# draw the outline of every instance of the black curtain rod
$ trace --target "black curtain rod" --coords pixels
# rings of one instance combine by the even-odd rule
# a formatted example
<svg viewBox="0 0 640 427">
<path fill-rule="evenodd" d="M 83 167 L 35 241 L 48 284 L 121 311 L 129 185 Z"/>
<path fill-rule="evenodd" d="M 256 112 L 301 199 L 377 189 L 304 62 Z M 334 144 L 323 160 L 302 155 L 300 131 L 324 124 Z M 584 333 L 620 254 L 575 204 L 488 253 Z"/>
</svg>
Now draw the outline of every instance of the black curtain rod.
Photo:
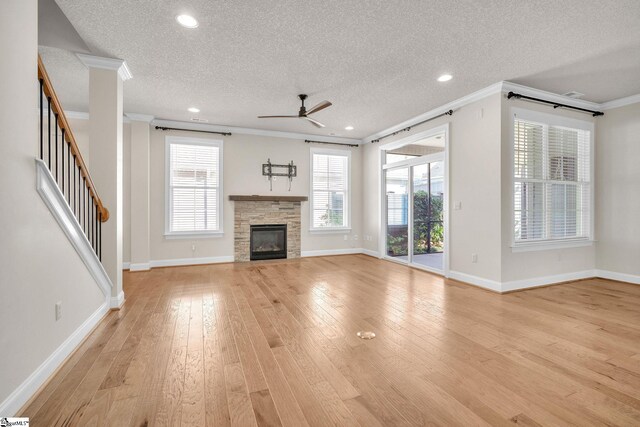
<svg viewBox="0 0 640 427">
<path fill-rule="evenodd" d="M 603 112 L 586 109 L 569 105 L 559 103 L 555 102 L 527 96 L 513 92 L 509 92 L 507 96 L 508 99 L 514 98 L 528 100 L 541 103 L 552 105 L 554 109 L 559 107 L 571 109 L 586 113 L 590 113 L 594 117 L 601 116 L 605 114 Z"/>
<path fill-rule="evenodd" d="M 208 131 L 206 130 L 195 130 L 191 129 L 175 128 L 169 127 L 155 126 L 155 129 L 164 131 L 171 130 L 183 131 L 194 132 L 206 133 L 223 135 L 225 136 L 229 136 L 233 134 L 229 132 Z"/>
<path fill-rule="evenodd" d="M 330 145 L 337 145 L 351 147 L 359 147 L 359 145 L 355 144 L 347 144 L 334 142 L 330 142 L 313 140 L 305 140 L 305 143 L 327 144 Z"/>
<path fill-rule="evenodd" d="M 414 127 L 416 127 L 433 120 L 447 115 L 451 116 L 453 114 L 453 110 L 450 110 L 417 123 L 389 134 L 383 136 L 378 138 L 371 141 L 371 143 L 376 143 L 383 139 L 396 135 L 400 133 L 410 131 Z"/>
</svg>

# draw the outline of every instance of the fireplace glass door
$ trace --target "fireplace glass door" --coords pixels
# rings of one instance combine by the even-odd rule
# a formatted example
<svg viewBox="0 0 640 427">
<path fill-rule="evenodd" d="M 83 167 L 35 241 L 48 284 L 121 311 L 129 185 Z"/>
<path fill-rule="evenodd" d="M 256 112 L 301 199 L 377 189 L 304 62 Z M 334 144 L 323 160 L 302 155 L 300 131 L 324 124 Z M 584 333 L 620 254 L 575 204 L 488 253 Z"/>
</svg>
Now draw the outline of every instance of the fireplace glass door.
<svg viewBox="0 0 640 427">
<path fill-rule="evenodd" d="M 250 259 L 255 260 L 274 259 L 287 258 L 287 228 L 286 224 L 276 224 L 274 225 L 251 225 L 250 234 Z"/>
</svg>

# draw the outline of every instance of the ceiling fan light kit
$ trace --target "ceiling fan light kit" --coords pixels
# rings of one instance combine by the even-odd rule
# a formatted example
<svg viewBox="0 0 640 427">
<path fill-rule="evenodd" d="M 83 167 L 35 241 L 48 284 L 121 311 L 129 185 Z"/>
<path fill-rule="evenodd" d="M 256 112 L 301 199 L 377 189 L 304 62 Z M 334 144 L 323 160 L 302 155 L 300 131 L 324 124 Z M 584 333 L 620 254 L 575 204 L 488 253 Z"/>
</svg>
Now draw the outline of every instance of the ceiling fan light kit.
<svg viewBox="0 0 640 427">
<path fill-rule="evenodd" d="M 312 109 L 307 110 L 304 103 L 307 98 L 306 94 L 297 95 L 301 101 L 301 106 L 297 115 L 278 115 L 262 116 L 258 116 L 258 118 L 295 118 L 302 119 L 307 121 L 313 125 L 319 128 L 323 128 L 326 126 L 320 122 L 309 117 L 308 116 L 324 109 L 331 106 L 333 104 L 327 100 L 323 101 L 311 108 Z"/>
</svg>

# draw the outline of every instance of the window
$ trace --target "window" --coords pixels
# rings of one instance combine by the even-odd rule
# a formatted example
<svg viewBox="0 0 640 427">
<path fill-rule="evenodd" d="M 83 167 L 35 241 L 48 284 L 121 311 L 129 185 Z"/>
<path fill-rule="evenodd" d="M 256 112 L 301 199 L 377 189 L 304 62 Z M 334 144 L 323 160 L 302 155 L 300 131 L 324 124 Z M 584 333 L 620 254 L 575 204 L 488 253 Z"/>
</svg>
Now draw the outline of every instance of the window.
<svg viewBox="0 0 640 427">
<path fill-rule="evenodd" d="M 513 130 L 514 168 L 514 246 L 536 243 L 552 243 L 579 240 L 589 241 L 592 237 L 592 169 L 591 140 L 593 131 L 591 123 L 565 119 L 554 116 L 523 111 L 514 114 Z"/>
<path fill-rule="evenodd" d="M 341 150 L 323 150 L 311 149 L 311 161 L 312 165 L 311 176 L 311 230 L 320 230 L 345 229 L 349 227 L 349 191 L 350 181 L 349 177 L 350 159 L 350 152 Z"/>
<path fill-rule="evenodd" d="M 173 236 L 201 234 L 218 234 L 222 232 L 222 141 L 203 139 L 176 137 L 166 137 L 166 181 L 167 185 L 166 202 L 166 235 Z"/>
</svg>

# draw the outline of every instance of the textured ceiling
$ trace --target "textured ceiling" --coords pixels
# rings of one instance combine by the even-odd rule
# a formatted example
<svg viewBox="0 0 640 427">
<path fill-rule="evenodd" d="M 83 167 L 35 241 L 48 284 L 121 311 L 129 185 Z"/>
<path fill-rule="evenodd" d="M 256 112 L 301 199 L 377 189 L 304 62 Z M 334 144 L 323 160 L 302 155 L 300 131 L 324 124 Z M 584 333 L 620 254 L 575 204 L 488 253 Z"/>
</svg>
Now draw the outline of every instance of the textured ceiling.
<svg viewBox="0 0 640 427">
<path fill-rule="evenodd" d="M 125 59 L 135 77 L 125 83 L 125 111 L 148 114 L 164 119 L 189 120 L 188 106 L 198 106 L 202 111 L 199 116 L 216 124 L 361 138 L 504 79 L 558 93 L 574 90 L 585 94 L 584 99 L 600 102 L 640 93 L 640 0 L 549 0 L 527 1 L 499 0 L 417 1 L 328 0 L 318 1 L 280 0 L 272 2 L 211 0 L 170 1 L 166 0 L 57 0 L 58 4 L 94 54 Z M 87 111 L 87 72 L 73 55 L 61 49 L 41 48 L 42 55 L 66 109 Z M 321 131 L 299 120 L 257 119 L 256 115 L 297 113 L 297 93 L 309 93 L 309 107 L 326 98 L 335 105 L 313 116 L 328 126 Z M 183 29 L 173 19 L 179 13 L 191 13 L 201 22 L 196 30 Z M 453 74 L 454 79 L 444 84 L 435 81 L 444 71 Z M 346 124 L 356 127 L 351 133 L 344 130 Z"/>
</svg>

